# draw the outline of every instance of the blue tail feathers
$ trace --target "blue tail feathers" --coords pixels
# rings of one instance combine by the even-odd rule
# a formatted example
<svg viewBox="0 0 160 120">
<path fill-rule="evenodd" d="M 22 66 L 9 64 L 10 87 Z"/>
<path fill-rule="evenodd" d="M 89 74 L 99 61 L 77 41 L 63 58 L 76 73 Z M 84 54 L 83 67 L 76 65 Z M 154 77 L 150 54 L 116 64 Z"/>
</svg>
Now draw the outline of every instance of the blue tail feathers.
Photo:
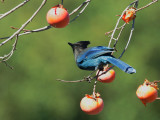
<svg viewBox="0 0 160 120">
<path fill-rule="evenodd" d="M 135 73 L 136 73 L 136 70 L 132 67 L 119 59 L 118 59 L 111 57 L 108 56 L 107 59 L 107 61 L 116 66 L 125 72 L 130 74 Z"/>
</svg>

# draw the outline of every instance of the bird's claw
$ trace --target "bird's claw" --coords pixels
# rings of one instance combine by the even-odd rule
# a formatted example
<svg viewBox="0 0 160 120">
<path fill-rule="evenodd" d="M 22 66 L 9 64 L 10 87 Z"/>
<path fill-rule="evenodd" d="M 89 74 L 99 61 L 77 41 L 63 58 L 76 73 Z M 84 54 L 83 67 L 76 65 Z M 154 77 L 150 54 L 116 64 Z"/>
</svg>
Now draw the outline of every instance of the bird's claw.
<svg viewBox="0 0 160 120">
<path fill-rule="evenodd" d="M 118 49 L 117 51 L 116 47 L 114 47 L 114 51 L 116 51 L 117 53 Z"/>
<path fill-rule="evenodd" d="M 84 80 L 89 81 L 87 82 L 91 83 L 91 80 L 94 78 L 90 76 L 86 76 L 88 77 L 84 77 Z"/>
</svg>

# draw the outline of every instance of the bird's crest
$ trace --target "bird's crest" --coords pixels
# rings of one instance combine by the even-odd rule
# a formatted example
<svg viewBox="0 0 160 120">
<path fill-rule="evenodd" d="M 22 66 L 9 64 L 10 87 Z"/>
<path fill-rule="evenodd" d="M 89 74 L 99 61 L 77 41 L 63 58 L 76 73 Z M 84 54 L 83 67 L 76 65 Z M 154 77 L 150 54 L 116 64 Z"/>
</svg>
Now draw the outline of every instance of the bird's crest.
<svg viewBox="0 0 160 120">
<path fill-rule="evenodd" d="M 73 48 L 75 46 L 80 47 L 84 49 L 87 48 L 87 47 L 90 43 L 90 41 L 80 41 L 76 43 L 69 43 L 71 42 L 67 43 Z"/>
</svg>

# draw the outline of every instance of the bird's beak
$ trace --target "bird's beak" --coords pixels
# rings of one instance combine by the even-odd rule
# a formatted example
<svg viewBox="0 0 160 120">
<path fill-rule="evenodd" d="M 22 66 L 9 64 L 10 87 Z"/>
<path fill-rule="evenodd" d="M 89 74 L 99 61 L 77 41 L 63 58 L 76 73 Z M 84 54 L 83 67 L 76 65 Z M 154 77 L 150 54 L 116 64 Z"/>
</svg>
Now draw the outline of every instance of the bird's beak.
<svg viewBox="0 0 160 120">
<path fill-rule="evenodd" d="M 68 43 L 73 49 L 73 44 L 69 42 Z"/>
</svg>

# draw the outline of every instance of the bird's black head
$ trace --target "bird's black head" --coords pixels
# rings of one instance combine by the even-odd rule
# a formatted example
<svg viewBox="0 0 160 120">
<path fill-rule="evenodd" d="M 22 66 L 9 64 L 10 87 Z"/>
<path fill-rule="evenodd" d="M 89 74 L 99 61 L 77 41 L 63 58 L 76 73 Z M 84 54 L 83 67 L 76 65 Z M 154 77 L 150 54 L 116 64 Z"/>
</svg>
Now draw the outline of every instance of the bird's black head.
<svg viewBox="0 0 160 120">
<path fill-rule="evenodd" d="M 80 41 L 76 43 L 69 43 L 68 41 L 68 44 L 72 47 L 74 55 L 75 55 L 75 60 L 79 54 L 83 51 L 84 51 L 84 48 L 85 50 L 90 43 L 89 41 Z"/>
<path fill-rule="evenodd" d="M 68 44 L 72 47 L 73 51 L 76 49 L 83 49 L 87 48 L 87 47 L 90 43 L 90 41 L 80 41 L 76 43 L 72 43 L 68 42 Z"/>
</svg>

